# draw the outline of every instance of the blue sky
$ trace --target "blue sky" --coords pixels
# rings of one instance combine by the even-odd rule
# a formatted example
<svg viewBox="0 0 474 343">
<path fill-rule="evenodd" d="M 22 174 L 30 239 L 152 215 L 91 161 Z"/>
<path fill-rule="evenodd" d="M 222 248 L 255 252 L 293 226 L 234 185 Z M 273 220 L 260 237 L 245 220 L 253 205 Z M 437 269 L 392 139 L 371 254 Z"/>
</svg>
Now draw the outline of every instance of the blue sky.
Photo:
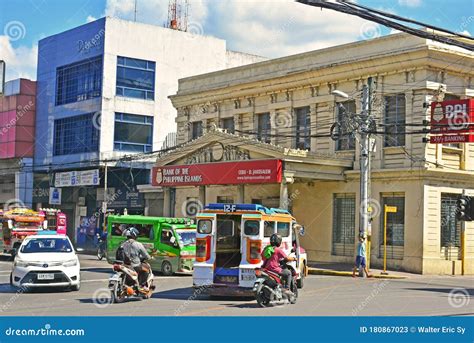
<svg viewBox="0 0 474 343">
<path fill-rule="evenodd" d="M 390 33 L 390 29 L 369 23 L 361 19 L 327 10 L 321 10 L 295 3 L 290 0 L 190 0 L 190 30 L 195 33 L 216 36 L 227 40 L 227 48 L 272 57 L 276 57 L 374 37 Z M 41 38 L 78 26 L 105 15 L 115 16 L 125 19 L 132 19 L 134 15 L 134 0 L 0 0 L 0 59 L 7 60 L 8 70 L 7 79 L 15 78 L 20 76 L 35 79 L 37 43 Z M 474 35 L 474 0 L 386 0 L 382 1 L 370 0 L 357 0 L 360 4 L 394 13 L 455 31 Z M 137 0 L 137 21 L 160 25 L 166 21 L 168 0 Z"/>
</svg>

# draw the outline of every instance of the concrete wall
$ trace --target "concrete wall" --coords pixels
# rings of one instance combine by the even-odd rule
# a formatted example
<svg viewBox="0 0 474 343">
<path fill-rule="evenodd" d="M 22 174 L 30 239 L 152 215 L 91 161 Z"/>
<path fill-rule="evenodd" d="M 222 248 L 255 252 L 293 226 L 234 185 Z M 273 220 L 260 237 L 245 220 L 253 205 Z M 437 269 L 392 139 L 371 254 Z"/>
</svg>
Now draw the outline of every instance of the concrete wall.
<svg viewBox="0 0 474 343">
<path fill-rule="evenodd" d="M 105 31 L 105 18 L 98 20 L 62 33 L 45 38 L 39 41 L 38 51 L 37 86 L 37 112 L 36 129 L 35 164 L 41 165 L 51 163 L 58 164 L 93 159 L 99 156 L 95 153 L 88 153 L 73 155 L 53 156 L 54 120 L 62 118 L 100 111 L 101 107 L 101 98 L 97 98 L 63 105 L 55 107 L 56 81 L 56 69 L 61 66 L 98 56 L 103 54 L 103 43 Z M 95 44 L 90 43 L 94 40 Z"/>
</svg>

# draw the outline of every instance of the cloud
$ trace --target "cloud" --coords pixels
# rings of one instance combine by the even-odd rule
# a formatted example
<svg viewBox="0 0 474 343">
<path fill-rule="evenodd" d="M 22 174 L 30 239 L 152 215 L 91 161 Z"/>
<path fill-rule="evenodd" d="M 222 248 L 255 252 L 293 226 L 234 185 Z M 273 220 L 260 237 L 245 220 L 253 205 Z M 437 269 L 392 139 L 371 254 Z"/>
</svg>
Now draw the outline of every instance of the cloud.
<svg viewBox="0 0 474 343">
<path fill-rule="evenodd" d="M 398 0 L 398 4 L 401 6 L 412 7 L 417 7 L 421 6 L 422 2 L 422 0 Z"/>
<path fill-rule="evenodd" d="M 2 53 L 1 57 L 6 63 L 6 81 L 19 78 L 27 78 L 32 80 L 36 80 L 36 72 L 38 48 L 37 44 L 33 45 L 32 47 L 24 46 L 13 47 L 9 37 L 4 35 L 0 35 L 0 50 Z"/>
<path fill-rule="evenodd" d="M 86 21 L 87 23 L 92 22 L 97 20 L 97 18 L 91 15 L 88 15 L 86 19 Z"/>
<path fill-rule="evenodd" d="M 470 32 L 468 30 L 464 30 L 458 33 L 468 36 L 471 36 Z"/>
<path fill-rule="evenodd" d="M 380 36 L 381 28 L 378 24 L 368 22 L 359 18 L 329 10 L 325 10 L 297 3 L 292 0 L 266 0 L 252 1 L 232 0 L 226 1 L 204 0 L 190 0 L 189 15 L 189 27 L 192 32 L 219 37 L 226 40 L 229 49 L 256 54 L 269 57 L 278 57 L 327 47 L 363 39 L 368 39 Z M 137 13 L 137 21 L 157 25 L 162 25 L 168 21 L 168 2 L 160 0 L 149 0 L 144 2 L 138 2 Z M 135 4 L 134 0 L 108 0 L 106 6 L 106 15 L 130 20 L 134 19 Z"/>
<path fill-rule="evenodd" d="M 355 41 L 361 39 L 367 39 L 380 36 L 381 27 L 377 24 L 369 22 L 357 17 L 329 10 L 322 10 L 318 8 L 305 5 L 289 0 L 263 0 L 258 2 L 236 1 L 222 1 L 214 4 L 210 9 L 209 22 L 213 23 L 212 33 L 228 41 L 228 46 L 234 50 L 253 53 L 269 57 L 280 57 Z M 366 35 L 368 26 L 370 26 L 370 34 Z"/>
</svg>

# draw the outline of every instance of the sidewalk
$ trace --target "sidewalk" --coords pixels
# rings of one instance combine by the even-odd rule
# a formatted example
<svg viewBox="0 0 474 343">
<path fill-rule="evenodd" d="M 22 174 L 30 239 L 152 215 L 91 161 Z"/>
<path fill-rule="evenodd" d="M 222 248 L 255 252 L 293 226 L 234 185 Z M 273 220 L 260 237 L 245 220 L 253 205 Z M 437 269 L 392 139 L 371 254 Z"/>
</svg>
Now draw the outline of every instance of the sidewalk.
<svg viewBox="0 0 474 343">
<path fill-rule="evenodd" d="M 308 264 L 308 273 L 315 275 L 322 275 L 341 276 L 352 277 L 353 264 L 347 263 L 323 262 L 313 261 L 309 261 Z M 374 278 L 391 279 L 403 279 L 411 277 L 415 277 L 419 274 L 413 274 L 404 272 L 392 271 L 388 270 L 388 275 L 381 275 L 382 270 L 380 269 L 371 268 L 369 272 L 373 275 Z"/>
</svg>

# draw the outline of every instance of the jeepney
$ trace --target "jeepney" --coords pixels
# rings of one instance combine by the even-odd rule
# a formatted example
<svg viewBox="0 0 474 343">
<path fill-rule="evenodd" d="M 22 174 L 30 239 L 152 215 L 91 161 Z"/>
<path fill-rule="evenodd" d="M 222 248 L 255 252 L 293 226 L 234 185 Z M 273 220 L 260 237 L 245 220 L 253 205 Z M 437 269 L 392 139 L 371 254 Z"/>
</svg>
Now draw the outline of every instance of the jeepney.
<svg viewBox="0 0 474 343">
<path fill-rule="evenodd" d="M 129 228 L 133 227 L 137 229 L 139 233 L 137 241 L 142 243 L 153 258 L 150 262 L 153 270 L 161 271 L 165 275 L 172 275 L 173 273 L 192 274 L 195 255 L 196 227 L 191 219 L 183 218 L 177 218 L 155 217 L 136 215 L 109 215 L 107 218 L 107 259 L 109 263 L 113 263 L 115 259 L 117 249 L 126 238 L 123 234 Z"/>
<path fill-rule="evenodd" d="M 0 241 L 0 251 L 9 254 L 14 257 L 24 238 L 30 235 L 34 235 L 41 231 L 45 230 L 47 223 L 43 214 L 26 208 L 16 208 L 3 212 L 2 227 Z"/>
<path fill-rule="evenodd" d="M 304 233 L 303 227 L 297 223 L 294 217 L 286 210 L 270 208 L 255 204 L 218 204 L 205 205 L 204 210 L 196 215 L 197 224 L 196 247 L 196 261 L 194 265 L 193 282 L 194 287 L 205 287 L 208 293 L 212 295 L 250 295 L 256 278 L 254 270 L 263 264 L 261 253 L 265 246 L 270 245 L 270 237 L 274 232 L 282 235 L 282 243 L 281 247 L 288 254 L 294 252 L 297 258 L 294 267 L 298 274 L 298 287 L 302 288 L 304 278 L 307 273 L 307 255 L 304 249 L 299 245 L 299 235 Z"/>
<path fill-rule="evenodd" d="M 47 230 L 54 231 L 58 234 L 62 235 L 66 235 L 67 231 L 67 218 L 65 213 L 58 209 L 50 208 L 39 208 L 39 212 L 43 214 L 47 223 Z"/>
</svg>

